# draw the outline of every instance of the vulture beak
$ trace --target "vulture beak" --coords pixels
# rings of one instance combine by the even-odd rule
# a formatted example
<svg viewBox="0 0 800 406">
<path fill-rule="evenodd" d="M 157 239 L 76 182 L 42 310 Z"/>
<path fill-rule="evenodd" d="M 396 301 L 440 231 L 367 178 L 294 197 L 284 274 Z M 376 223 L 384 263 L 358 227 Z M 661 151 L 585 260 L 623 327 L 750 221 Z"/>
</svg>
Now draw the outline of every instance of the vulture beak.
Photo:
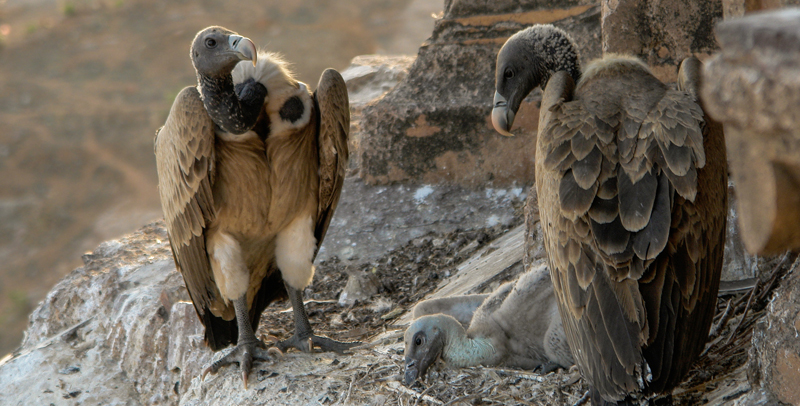
<svg viewBox="0 0 800 406">
<path fill-rule="evenodd" d="M 420 376 L 420 373 L 415 360 L 406 358 L 406 362 L 404 376 L 404 385 L 409 386 L 415 382 Z"/>
<path fill-rule="evenodd" d="M 507 100 L 496 91 L 494 98 L 494 106 L 491 115 L 492 123 L 496 131 L 505 136 L 511 137 L 514 136 L 509 130 L 513 123 L 515 116 L 515 112 L 509 109 Z"/>
<path fill-rule="evenodd" d="M 412 384 L 419 378 L 423 378 L 430 367 L 441 355 L 444 345 L 443 341 L 438 338 L 433 340 L 432 340 L 429 347 L 421 353 L 417 353 L 410 356 L 406 356 L 405 361 L 404 384 L 409 387 Z"/>
<path fill-rule="evenodd" d="M 228 41 L 231 49 L 236 52 L 240 59 L 252 61 L 253 66 L 255 67 L 257 63 L 257 51 L 253 42 L 248 38 L 237 35 L 230 35 Z"/>
</svg>

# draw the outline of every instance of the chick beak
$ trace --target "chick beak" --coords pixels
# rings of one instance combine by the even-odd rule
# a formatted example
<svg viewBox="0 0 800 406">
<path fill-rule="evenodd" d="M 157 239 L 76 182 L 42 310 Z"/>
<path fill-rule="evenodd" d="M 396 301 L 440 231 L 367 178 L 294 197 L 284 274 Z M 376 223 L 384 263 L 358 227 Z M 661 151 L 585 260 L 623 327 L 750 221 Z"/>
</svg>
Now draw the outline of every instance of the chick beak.
<svg viewBox="0 0 800 406">
<path fill-rule="evenodd" d="M 494 106 L 491 114 L 492 124 L 496 131 L 505 136 L 513 137 L 514 135 L 508 131 L 513 123 L 516 114 L 508 108 L 508 101 L 496 91 L 494 98 Z"/>
<path fill-rule="evenodd" d="M 404 375 L 404 385 L 408 386 L 412 385 L 419 377 L 419 369 L 417 368 L 416 361 L 412 360 L 406 360 Z"/>
<path fill-rule="evenodd" d="M 254 67 L 257 65 L 257 51 L 253 42 L 248 38 L 237 35 L 229 35 L 229 44 L 231 49 L 236 52 L 241 60 L 247 60 L 251 61 Z"/>
</svg>

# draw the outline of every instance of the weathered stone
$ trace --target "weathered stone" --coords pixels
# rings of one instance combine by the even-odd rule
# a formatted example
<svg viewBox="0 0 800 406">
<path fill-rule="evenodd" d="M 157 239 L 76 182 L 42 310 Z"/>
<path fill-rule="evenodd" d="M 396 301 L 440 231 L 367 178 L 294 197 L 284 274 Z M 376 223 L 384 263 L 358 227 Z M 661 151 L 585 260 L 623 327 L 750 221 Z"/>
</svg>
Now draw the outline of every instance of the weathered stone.
<svg viewBox="0 0 800 406">
<path fill-rule="evenodd" d="M 728 196 L 728 214 L 726 222 L 726 239 L 721 280 L 726 281 L 740 280 L 757 277 L 759 269 L 764 269 L 768 258 L 751 255 L 746 250 L 742 241 L 737 211 L 738 209 L 736 202 L 737 196 L 733 183 L 729 181 Z"/>
<path fill-rule="evenodd" d="M 716 30 L 722 52 L 706 63 L 702 93 L 707 111 L 725 126 L 727 150 L 732 174 L 738 191 L 739 217 L 744 242 L 749 251 L 764 254 L 800 247 L 800 179 L 800 117 L 797 113 L 797 107 L 800 103 L 800 9 L 794 8 L 759 14 L 721 23 Z"/>
<path fill-rule="evenodd" d="M 599 56 L 599 7 L 592 1 L 534 1 L 490 3 L 466 0 L 445 2 L 444 18 L 437 21 L 431 37 L 422 47 L 405 80 L 381 99 L 367 106 L 364 111 L 361 176 L 370 184 L 410 180 L 428 183 L 454 182 L 466 185 L 491 184 L 500 186 L 518 183 L 529 184 L 533 178 L 533 161 L 540 92 L 535 92 L 523 103 L 512 131 L 519 136 L 512 138 L 502 137 L 493 130 L 489 117 L 494 90 L 495 55 L 507 38 L 522 29 L 536 23 L 553 23 L 569 32 L 576 41 L 584 61 Z"/>
<path fill-rule="evenodd" d="M 347 282 L 339 297 L 338 301 L 339 305 L 344 306 L 352 305 L 357 301 L 366 301 L 379 292 L 381 285 L 380 281 L 373 272 L 357 270 L 349 273 Z"/>
<path fill-rule="evenodd" d="M 534 186 L 529 189 L 525 209 L 525 238 L 523 262 L 523 266 L 526 271 L 538 266 L 539 264 L 547 262 L 547 256 L 544 246 L 544 242 L 539 215 L 538 198 L 536 187 Z"/>
<path fill-rule="evenodd" d="M 640 58 L 648 64 L 659 79 L 666 82 L 675 82 L 677 75 L 677 67 L 684 58 L 695 55 L 703 59 L 718 48 L 712 30 L 715 23 L 722 19 L 722 0 L 697 1 L 691 0 L 602 0 L 602 48 L 604 52 L 631 54 Z"/>
<path fill-rule="evenodd" d="M 340 72 L 347 85 L 351 117 L 351 122 L 349 142 L 350 152 L 350 168 L 361 168 L 360 157 L 361 141 L 363 134 L 361 127 L 363 109 L 367 103 L 381 97 L 393 88 L 406 77 L 409 68 L 415 59 L 411 56 L 364 55 L 355 57 L 348 68 Z"/>
<path fill-rule="evenodd" d="M 750 351 L 749 364 L 749 377 L 752 383 L 764 387 L 770 397 L 786 404 L 800 405 L 800 344 L 800 258 L 797 258 L 790 272 L 785 278 L 770 302 L 766 316 L 756 324 L 753 333 L 753 344 Z"/>
<path fill-rule="evenodd" d="M 382 96 L 393 88 L 406 77 L 409 68 L 416 58 L 412 56 L 402 55 L 395 56 L 377 55 L 362 55 L 354 58 L 348 68 L 342 71 L 342 75 L 347 85 L 349 100 L 351 108 L 362 108 L 367 103 Z"/>
<path fill-rule="evenodd" d="M 773 9 L 786 7 L 792 5 L 796 5 L 800 4 L 800 1 L 796 0 L 723 0 L 723 14 L 725 20 L 744 16 L 745 14 L 761 10 Z"/>
<path fill-rule="evenodd" d="M 210 360 L 211 353 L 202 346 L 202 328 L 190 303 L 178 302 L 170 305 L 170 300 L 187 299 L 181 276 L 174 269 L 165 230 L 162 223 L 147 226 L 142 230 L 129 236 L 102 244 L 93 254 L 87 265 L 72 272 L 55 286 L 31 316 L 22 346 L 11 358 L 0 363 L 0 405 L 65 404 L 67 398 L 73 404 L 135 405 L 176 403 L 177 395 L 174 391 L 177 381 L 186 383 L 200 372 L 199 367 Z"/>
</svg>

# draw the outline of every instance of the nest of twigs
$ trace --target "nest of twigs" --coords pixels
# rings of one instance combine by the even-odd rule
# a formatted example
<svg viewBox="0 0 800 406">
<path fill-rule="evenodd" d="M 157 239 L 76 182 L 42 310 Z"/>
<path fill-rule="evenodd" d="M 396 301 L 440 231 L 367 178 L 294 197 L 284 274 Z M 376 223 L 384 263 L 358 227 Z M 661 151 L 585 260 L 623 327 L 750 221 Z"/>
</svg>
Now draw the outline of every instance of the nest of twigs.
<svg viewBox="0 0 800 406">
<path fill-rule="evenodd" d="M 403 365 L 403 331 L 392 326 L 393 320 L 438 286 L 439 282 L 474 250 L 501 235 L 505 230 L 495 228 L 475 231 L 457 231 L 443 235 L 431 234 L 418 239 L 372 263 L 346 267 L 335 260 L 322 264 L 324 275 L 307 292 L 311 301 L 307 305 L 316 332 L 339 339 L 373 341 L 366 348 L 356 349 L 358 357 L 337 359 L 341 368 L 325 377 L 331 382 L 327 394 L 318 399 L 321 404 L 338 405 L 571 405 L 588 403 L 585 394 L 589 388 L 576 371 L 558 371 L 544 375 L 534 372 L 502 368 L 479 367 L 456 369 L 445 367 L 440 361 L 430 370 L 426 379 L 409 387 L 402 385 Z M 772 293 L 786 274 L 798 266 L 797 255 L 786 254 L 763 262 L 760 276 L 754 288 L 720 296 L 707 347 L 683 383 L 672 394 L 672 403 L 676 405 L 691 405 L 703 403 L 708 394 L 724 384 L 738 386 L 735 392 L 722 396 L 723 403 L 748 393 L 750 389 L 742 372 L 746 365 L 754 326 L 765 313 Z M 375 300 L 341 308 L 335 301 L 346 281 L 346 274 L 353 271 L 374 272 L 383 285 Z M 261 334 L 269 333 L 288 337 L 292 327 L 289 303 L 278 303 L 267 309 L 262 318 Z M 374 306 L 379 300 L 390 304 L 380 310 Z M 376 332 L 384 332 L 376 339 L 372 338 Z"/>
<path fill-rule="evenodd" d="M 432 368 L 425 380 L 407 388 L 401 384 L 403 368 L 402 331 L 398 331 L 383 338 L 393 344 L 366 350 L 374 352 L 376 363 L 355 371 L 348 381 L 344 404 L 351 402 L 360 404 L 389 405 L 571 405 L 588 403 L 586 395 L 588 387 L 575 371 L 559 371 L 545 375 L 515 369 L 482 367 L 455 369 L 447 368 L 440 362 Z M 703 396 L 735 376 L 742 377 L 741 371 L 745 366 L 754 326 L 765 313 L 772 293 L 779 285 L 784 276 L 799 266 L 800 258 L 788 254 L 767 261 L 755 286 L 751 289 L 724 295 L 719 298 L 718 309 L 706 349 L 681 385 L 672 394 L 673 405 L 692 405 L 703 403 Z M 730 401 L 749 392 L 750 386 L 745 384 L 737 391 L 724 397 L 723 401 Z"/>
</svg>

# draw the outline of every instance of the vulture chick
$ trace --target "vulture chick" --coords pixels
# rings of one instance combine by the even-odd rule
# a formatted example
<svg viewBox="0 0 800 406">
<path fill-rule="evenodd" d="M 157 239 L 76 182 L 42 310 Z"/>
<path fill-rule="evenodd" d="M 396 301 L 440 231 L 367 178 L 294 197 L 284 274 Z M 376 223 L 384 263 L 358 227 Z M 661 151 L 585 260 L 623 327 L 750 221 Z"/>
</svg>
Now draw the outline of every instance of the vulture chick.
<svg viewBox="0 0 800 406">
<path fill-rule="evenodd" d="M 314 272 L 313 262 L 339 200 L 348 157 L 349 106 L 345 84 L 338 72 L 326 69 L 314 94 L 292 77 L 282 61 L 272 54 L 258 53 L 252 41 L 222 27 L 210 27 L 200 31 L 192 42 L 190 55 L 197 74 L 198 86 L 184 88 L 177 96 L 164 126 L 157 132 L 155 144 L 160 197 L 176 266 L 181 272 L 199 318 L 205 326 L 205 340 L 213 351 L 236 343 L 236 348 L 204 370 L 204 375 L 232 362 L 240 365 L 245 386 L 253 360 L 269 357 L 264 344 L 254 336 L 262 312 L 271 301 L 288 296 L 294 310 L 295 336 L 276 345 L 281 351 L 293 346 L 308 353 L 315 345 L 327 351 L 341 352 L 358 343 L 344 343 L 313 335 L 302 301 L 302 290 L 311 282 Z"/>
<path fill-rule="evenodd" d="M 576 364 L 591 386 L 594 404 L 621 404 L 668 391 L 677 385 L 703 349 L 716 307 L 725 236 L 727 205 L 727 177 L 724 138 L 721 126 L 706 116 L 698 99 L 701 62 L 692 57 L 682 62 L 677 91 L 659 81 L 643 63 L 632 57 L 611 54 L 593 62 L 581 73 L 575 46 L 566 32 L 549 25 L 537 25 L 513 35 L 502 47 L 496 61 L 496 91 L 491 119 L 497 131 L 507 136 L 522 99 L 538 85 L 544 89 L 539 118 L 535 168 L 541 222 L 554 287 L 565 332 Z"/>
<path fill-rule="evenodd" d="M 440 357 L 450 366 L 463 367 L 480 365 L 489 366 L 501 365 L 526 369 L 540 369 L 546 373 L 558 367 L 568 367 L 574 364 L 566 339 L 559 315 L 551 281 L 546 266 L 542 265 L 520 276 L 516 282 L 504 284 L 490 295 L 466 295 L 423 301 L 414 308 L 415 319 L 405 333 L 405 384 L 409 385 L 426 374 L 429 367 Z"/>
</svg>

